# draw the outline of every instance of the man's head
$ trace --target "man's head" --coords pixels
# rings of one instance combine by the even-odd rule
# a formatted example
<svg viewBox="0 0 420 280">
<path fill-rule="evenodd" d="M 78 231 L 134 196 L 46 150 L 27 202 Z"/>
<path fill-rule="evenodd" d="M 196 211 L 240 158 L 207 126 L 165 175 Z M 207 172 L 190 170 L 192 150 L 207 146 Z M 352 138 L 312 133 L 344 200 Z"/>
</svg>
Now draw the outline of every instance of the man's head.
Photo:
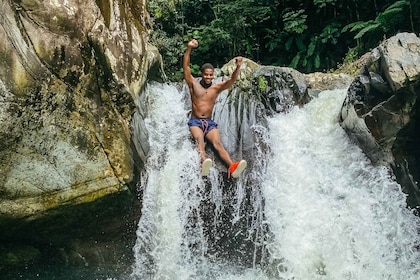
<svg viewBox="0 0 420 280">
<path fill-rule="evenodd" d="M 210 63 L 206 63 L 202 65 L 200 69 L 202 73 L 203 72 L 205 71 L 203 70 L 210 69 L 214 71 L 214 68 L 212 64 Z"/>
<path fill-rule="evenodd" d="M 211 85 L 212 81 L 214 78 L 214 69 L 213 65 L 209 63 L 206 63 L 202 65 L 201 70 L 202 81 L 203 81 L 205 85 Z"/>
</svg>

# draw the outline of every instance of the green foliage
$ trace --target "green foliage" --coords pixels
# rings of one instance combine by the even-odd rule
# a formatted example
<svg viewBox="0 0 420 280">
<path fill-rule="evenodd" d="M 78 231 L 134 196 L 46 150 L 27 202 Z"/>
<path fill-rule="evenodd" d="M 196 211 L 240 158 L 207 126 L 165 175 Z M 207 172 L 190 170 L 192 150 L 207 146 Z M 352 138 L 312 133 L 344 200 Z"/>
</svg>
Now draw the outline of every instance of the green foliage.
<svg viewBox="0 0 420 280">
<path fill-rule="evenodd" d="M 359 56 L 359 52 L 357 48 L 357 47 L 353 48 L 350 48 L 345 57 L 343 61 L 344 64 L 349 64 L 355 61 Z"/>
<path fill-rule="evenodd" d="M 313 1 L 314 5 L 318 7 L 318 11 L 323 8 L 325 8 L 330 4 L 334 5 L 336 1 L 337 0 L 315 0 Z"/>
<path fill-rule="evenodd" d="M 268 86 L 268 82 L 266 78 L 262 76 L 259 76 L 258 79 L 258 89 L 261 91 L 265 92 Z"/>
<path fill-rule="evenodd" d="M 191 69 L 191 73 L 196 76 L 199 76 L 201 72 L 200 70 L 200 66 L 196 64 L 192 64 L 190 67 Z"/>
<path fill-rule="evenodd" d="M 298 52 L 293 59 L 289 66 L 293 68 L 301 68 L 308 72 L 316 70 L 324 67 L 328 68 L 328 61 L 324 61 L 320 58 L 328 58 L 328 54 L 333 47 L 338 42 L 338 38 L 340 34 L 338 26 L 336 23 L 332 23 L 324 27 L 324 28 L 320 34 L 315 34 L 310 38 L 309 43 L 305 43 L 300 39 L 306 39 L 303 37 L 299 37 L 296 39 Z"/>
<path fill-rule="evenodd" d="M 268 88 L 268 85 L 269 83 L 266 77 L 262 76 L 258 76 L 257 81 L 256 96 L 259 101 L 261 101 L 265 100 Z"/>
<path fill-rule="evenodd" d="M 306 21 L 307 15 L 305 14 L 305 10 L 301 9 L 297 11 L 286 11 L 283 15 L 282 17 L 284 25 L 284 30 L 285 32 L 301 34 L 309 27 L 306 25 Z"/>
<path fill-rule="evenodd" d="M 355 22 L 347 25 L 342 29 L 342 32 L 346 32 L 348 29 L 351 32 L 357 32 L 353 39 L 360 39 L 366 36 L 365 35 L 374 33 L 374 38 L 376 38 L 376 43 L 380 40 L 382 36 L 390 33 L 390 31 L 395 31 L 391 33 L 395 33 L 397 31 L 396 27 L 401 26 L 401 24 L 404 20 L 404 8 L 409 5 L 409 1 L 405 0 L 400 0 L 390 5 L 385 11 L 378 14 L 374 20 L 360 21 Z"/>
<path fill-rule="evenodd" d="M 153 31 L 150 38 L 151 43 L 158 47 L 163 57 L 165 72 L 171 80 L 182 80 L 181 62 L 186 42 L 195 37 L 199 42 L 199 47 L 192 52 L 191 61 L 198 66 L 209 61 L 218 68 L 235 56 L 242 55 L 261 64 L 272 65 L 288 65 L 302 72 L 319 71 L 326 71 L 336 67 L 346 59 L 354 59 L 378 44 L 385 37 L 391 36 L 401 31 L 420 32 L 420 1 L 400 0 L 353 0 L 349 1 L 327 0 L 285 0 L 279 1 L 260 0 L 148 0 L 148 7 L 153 23 Z"/>
</svg>

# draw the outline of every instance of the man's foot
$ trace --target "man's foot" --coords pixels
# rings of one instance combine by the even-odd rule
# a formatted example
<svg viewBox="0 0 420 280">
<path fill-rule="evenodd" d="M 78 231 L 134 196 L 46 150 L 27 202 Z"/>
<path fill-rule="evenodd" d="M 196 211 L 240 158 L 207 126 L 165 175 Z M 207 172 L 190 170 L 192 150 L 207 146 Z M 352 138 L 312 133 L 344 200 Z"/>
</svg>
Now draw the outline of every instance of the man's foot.
<svg viewBox="0 0 420 280">
<path fill-rule="evenodd" d="M 239 177 L 242 172 L 246 167 L 247 166 L 247 162 L 244 160 L 240 160 L 242 161 L 232 163 L 229 168 L 228 171 L 228 177 L 229 179 L 231 175 L 234 179 L 235 178 Z"/>
<path fill-rule="evenodd" d="M 201 168 L 202 170 L 202 176 L 208 176 L 210 168 L 212 167 L 212 160 L 208 158 L 206 159 L 202 162 Z"/>
</svg>

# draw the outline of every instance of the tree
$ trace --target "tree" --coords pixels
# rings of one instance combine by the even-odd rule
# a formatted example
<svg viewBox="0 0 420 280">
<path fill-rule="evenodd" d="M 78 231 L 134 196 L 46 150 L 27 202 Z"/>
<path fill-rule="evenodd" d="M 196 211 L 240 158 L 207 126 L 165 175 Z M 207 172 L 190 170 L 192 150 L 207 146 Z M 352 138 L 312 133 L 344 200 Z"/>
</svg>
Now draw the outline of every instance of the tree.
<svg viewBox="0 0 420 280">
<path fill-rule="evenodd" d="M 242 55 L 261 64 L 269 65 L 290 66 L 302 72 L 323 71 L 333 69 L 344 60 L 356 58 L 378 44 L 382 39 L 403 31 L 420 32 L 420 1 L 406 0 L 351 0 L 347 1 L 333 0 L 167 0 L 149 0 L 148 8 L 154 23 L 151 35 L 151 42 L 158 47 L 163 57 L 167 74 L 172 80 L 178 80 L 182 78 L 180 62 L 185 48 L 185 43 L 193 37 L 199 39 L 199 48 L 192 53 L 193 69 L 206 62 L 210 62 L 217 66 L 221 66 L 236 55 Z"/>
<path fill-rule="evenodd" d="M 375 19 L 372 19 L 364 21 L 357 21 L 346 25 L 342 30 L 342 32 L 357 32 L 354 38 L 357 43 L 357 47 L 363 51 L 378 44 L 382 40 L 386 37 L 391 36 L 399 32 L 404 30 L 404 22 L 408 23 L 407 18 L 411 19 L 410 20 L 409 24 L 413 30 L 414 28 L 412 22 L 412 10 L 408 11 L 411 6 L 410 1 L 406 0 L 401 0 L 393 3 L 382 12 L 378 13 Z M 406 17 L 408 12 L 410 17 Z"/>
</svg>

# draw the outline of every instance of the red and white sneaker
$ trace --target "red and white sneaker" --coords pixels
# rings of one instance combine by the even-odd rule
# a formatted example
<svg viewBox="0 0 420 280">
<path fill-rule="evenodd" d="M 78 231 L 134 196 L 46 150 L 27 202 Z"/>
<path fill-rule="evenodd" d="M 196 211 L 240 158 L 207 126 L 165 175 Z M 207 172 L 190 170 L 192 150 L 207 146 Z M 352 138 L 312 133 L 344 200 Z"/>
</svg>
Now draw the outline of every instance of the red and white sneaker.
<svg viewBox="0 0 420 280">
<path fill-rule="evenodd" d="M 229 168 L 228 171 L 228 177 L 229 179 L 231 175 L 234 179 L 235 178 L 239 177 L 243 170 L 247 167 L 247 162 L 244 160 L 240 160 L 242 161 L 232 163 Z"/>
<path fill-rule="evenodd" d="M 201 168 L 202 170 L 202 176 L 208 176 L 210 168 L 212 167 L 212 160 L 208 158 L 206 159 L 202 162 Z"/>
</svg>

